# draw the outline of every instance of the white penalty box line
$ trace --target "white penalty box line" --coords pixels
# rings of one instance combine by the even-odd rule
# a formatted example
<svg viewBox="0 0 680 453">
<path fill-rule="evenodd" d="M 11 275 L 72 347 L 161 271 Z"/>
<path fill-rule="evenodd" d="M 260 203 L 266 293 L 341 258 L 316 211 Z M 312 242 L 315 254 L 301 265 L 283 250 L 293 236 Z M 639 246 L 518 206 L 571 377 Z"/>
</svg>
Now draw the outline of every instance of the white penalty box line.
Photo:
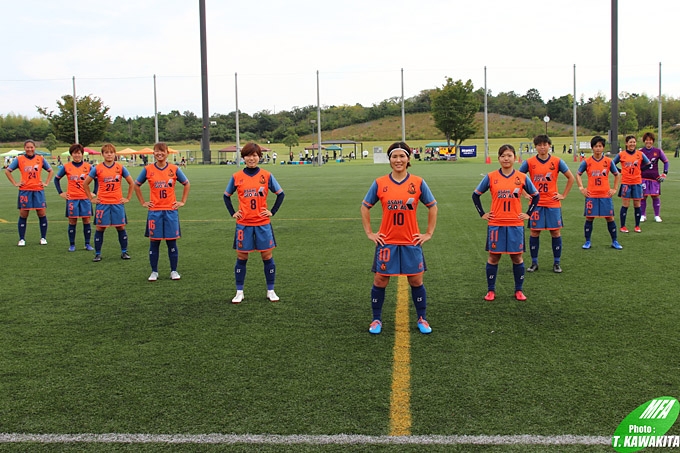
<svg viewBox="0 0 680 453">
<path fill-rule="evenodd" d="M 301 444 L 316 445 L 383 444 L 406 445 L 461 445 L 465 444 L 478 445 L 611 445 L 612 440 L 610 436 L 590 436 L 568 435 L 545 436 L 535 435 L 456 435 L 446 436 L 434 435 L 412 436 L 376 436 L 343 434 L 333 435 L 275 435 L 263 434 L 259 435 L 239 434 L 120 434 L 113 433 L 99 434 L 90 433 L 78 434 L 46 434 L 0 433 L 0 443 L 19 443 L 28 442 L 48 444 L 87 443 L 120 443 L 143 444 L 151 443 L 166 444 L 265 444 L 282 445 Z"/>
</svg>

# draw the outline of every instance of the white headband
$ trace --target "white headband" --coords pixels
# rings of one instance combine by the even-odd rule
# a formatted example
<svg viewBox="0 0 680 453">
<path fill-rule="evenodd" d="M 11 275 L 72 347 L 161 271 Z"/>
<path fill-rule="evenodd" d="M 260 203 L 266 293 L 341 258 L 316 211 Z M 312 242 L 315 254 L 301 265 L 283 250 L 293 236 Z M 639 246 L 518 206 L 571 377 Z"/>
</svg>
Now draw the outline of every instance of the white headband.
<svg viewBox="0 0 680 453">
<path fill-rule="evenodd" d="M 388 157 L 391 157 L 392 152 L 399 150 L 404 151 L 410 158 L 411 152 L 403 148 L 398 147 L 393 149 L 388 152 Z"/>
</svg>

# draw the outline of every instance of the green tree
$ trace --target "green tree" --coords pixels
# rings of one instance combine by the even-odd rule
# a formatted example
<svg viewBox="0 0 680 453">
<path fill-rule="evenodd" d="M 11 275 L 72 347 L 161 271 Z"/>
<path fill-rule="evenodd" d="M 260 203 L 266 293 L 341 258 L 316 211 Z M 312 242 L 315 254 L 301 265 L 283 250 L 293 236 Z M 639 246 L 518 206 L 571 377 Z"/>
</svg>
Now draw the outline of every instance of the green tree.
<svg viewBox="0 0 680 453">
<path fill-rule="evenodd" d="M 54 151 L 57 147 L 58 143 L 58 141 L 53 133 L 49 133 L 45 139 L 44 141 L 44 145 L 50 152 Z"/>
<path fill-rule="evenodd" d="M 289 148 L 289 153 L 292 149 L 292 147 L 300 145 L 299 144 L 299 136 L 295 133 L 290 133 L 283 138 L 282 143 Z"/>
<path fill-rule="evenodd" d="M 111 118 L 107 114 L 109 109 L 99 97 L 89 95 L 76 98 L 77 106 L 78 130 L 79 143 L 85 146 L 100 141 L 104 136 L 111 122 Z M 36 107 L 38 112 L 47 118 L 50 123 L 53 133 L 57 139 L 67 143 L 75 143 L 75 132 L 73 108 L 73 95 L 64 95 L 57 102 L 58 114 L 52 110 L 48 111 L 46 107 Z"/>
<path fill-rule="evenodd" d="M 446 85 L 431 92 L 431 105 L 435 125 L 445 136 L 449 147 L 452 140 L 456 146 L 460 144 L 466 139 L 471 138 L 476 131 L 474 122 L 475 114 L 479 109 L 479 104 L 471 79 L 464 83 L 460 80 L 454 82 L 451 78 L 446 77 Z"/>
</svg>

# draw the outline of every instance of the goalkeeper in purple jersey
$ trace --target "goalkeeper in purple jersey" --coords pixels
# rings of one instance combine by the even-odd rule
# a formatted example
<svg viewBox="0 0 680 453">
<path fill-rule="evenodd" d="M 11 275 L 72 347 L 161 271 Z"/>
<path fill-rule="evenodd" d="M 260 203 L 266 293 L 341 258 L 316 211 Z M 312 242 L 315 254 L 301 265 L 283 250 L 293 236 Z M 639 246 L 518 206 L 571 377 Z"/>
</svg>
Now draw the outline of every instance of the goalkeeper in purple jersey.
<svg viewBox="0 0 680 453">
<path fill-rule="evenodd" d="M 643 198 L 641 204 L 641 215 L 640 222 L 646 221 L 646 214 L 647 196 L 651 197 L 654 214 L 654 218 L 656 222 L 662 222 L 660 215 L 660 202 L 661 184 L 667 176 L 669 169 L 669 160 L 662 150 L 654 147 L 655 135 L 650 132 L 644 133 L 643 140 L 645 145 L 641 150 L 646 157 L 650 160 L 651 165 L 642 169 Z M 659 161 L 664 162 L 663 173 L 659 173 Z"/>
</svg>

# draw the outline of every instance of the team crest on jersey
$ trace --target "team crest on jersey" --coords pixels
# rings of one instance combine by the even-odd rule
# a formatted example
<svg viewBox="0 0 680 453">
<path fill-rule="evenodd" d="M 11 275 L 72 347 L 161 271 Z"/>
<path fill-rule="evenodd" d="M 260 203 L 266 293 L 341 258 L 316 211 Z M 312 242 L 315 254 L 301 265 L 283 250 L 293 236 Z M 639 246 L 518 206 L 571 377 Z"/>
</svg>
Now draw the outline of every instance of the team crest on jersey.
<svg viewBox="0 0 680 453">
<path fill-rule="evenodd" d="M 408 191 L 409 194 L 415 194 L 416 192 L 416 191 L 415 187 L 413 183 L 410 183 L 407 191 Z"/>
<path fill-rule="evenodd" d="M 554 171 L 555 170 L 555 166 L 553 162 L 551 162 L 550 165 L 550 167 L 549 167 L 551 171 Z"/>
<path fill-rule="evenodd" d="M 516 176 L 514 184 L 518 186 L 521 186 L 522 184 L 521 180 L 520 180 L 519 176 Z"/>
<path fill-rule="evenodd" d="M 266 182 L 266 180 L 263 174 L 262 176 L 261 174 L 260 179 L 260 184 L 265 184 Z"/>
<path fill-rule="evenodd" d="M 169 171 L 169 175 L 170 177 L 174 177 L 175 176 L 175 172 L 171 169 Z"/>
<path fill-rule="evenodd" d="M 382 192 L 388 192 L 388 187 L 386 186 L 384 186 L 382 190 Z"/>
</svg>

